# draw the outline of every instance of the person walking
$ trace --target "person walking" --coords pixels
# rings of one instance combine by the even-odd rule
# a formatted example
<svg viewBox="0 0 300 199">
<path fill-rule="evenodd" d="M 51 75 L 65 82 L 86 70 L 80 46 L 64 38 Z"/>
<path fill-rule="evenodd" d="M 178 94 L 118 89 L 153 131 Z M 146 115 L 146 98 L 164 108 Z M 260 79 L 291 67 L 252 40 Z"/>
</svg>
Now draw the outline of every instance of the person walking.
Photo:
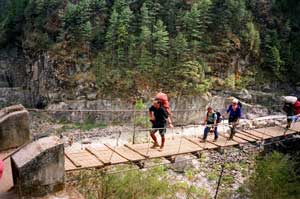
<svg viewBox="0 0 300 199">
<path fill-rule="evenodd" d="M 227 114 L 229 114 L 229 117 L 228 122 L 230 126 L 231 133 L 230 134 L 229 140 L 232 140 L 235 133 L 235 129 L 238 124 L 242 114 L 241 110 L 241 106 L 238 100 L 239 99 L 234 98 L 232 101 L 232 104 L 229 106 L 227 110 Z"/>
<path fill-rule="evenodd" d="M 163 150 L 165 142 L 165 136 L 167 124 L 168 116 L 168 114 L 164 108 L 161 104 L 161 101 L 156 99 L 156 100 L 153 101 L 153 105 L 149 108 L 149 114 L 150 120 L 152 123 L 152 128 L 154 128 L 150 131 L 150 135 L 154 143 L 152 147 L 150 148 L 155 148 L 160 147 L 160 150 Z M 161 137 L 161 145 L 158 144 L 157 138 L 155 135 L 155 134 L 158 130 Z M 172 123 L 169 123 L 169 127 L 172 127 Z"/>
<path fill-rule="evenodd" d="M 214 132 L 214 142 L 216 142 L 218 138 L 217 123 L 217 113 L 209 106 L 207 109 L 207 113 L 205 117 L 204 122 L 203 124 L 207 126 L 205 127 L 204 131 L 204 134 L 202 140 L 204 143 L 206 140 L 209 132 Z"/>
</svg>

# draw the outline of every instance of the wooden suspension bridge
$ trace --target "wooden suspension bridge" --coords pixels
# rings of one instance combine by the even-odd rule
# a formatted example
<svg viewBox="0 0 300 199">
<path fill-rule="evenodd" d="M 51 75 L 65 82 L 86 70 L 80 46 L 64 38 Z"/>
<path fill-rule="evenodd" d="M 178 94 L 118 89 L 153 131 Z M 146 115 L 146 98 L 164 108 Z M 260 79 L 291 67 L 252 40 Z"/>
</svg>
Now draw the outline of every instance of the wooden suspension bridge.
<svg viewBox="0 0 300 199">
<path fill-rule="evenodd" d="M 298 134 L 300 133 L 300 122 L 295 122 L 291 128 L 287 130 L 282 126 L 275 126 L 246 130 L 237 130 L 233 140 L 228 140 L 228 135 L 223 132 L 219 133 L 219 139 L 215 142 L 213 141 L 214 137 L 210 134 L 208 137 L 206 142 L 201 142 L 200 138 L 195 136 L 183 136 L 176 138 L 167 139 L 164 149 L 161 151 L 158 149 L 153 149 L 150 147 L 150 143 L 134 144 L 128 144 L 121 146 L 113 146 L 106 144 L 99 146 L 88 145 L 83 149 L 74 149 L 71 147 L 67 148 L 65 152 L 65 171 L 71 171 L 92 168 L 102 168 L 106 166 L 127 163 L 136 163 L 148 159 L 166 157 L 166 158 L 182 154 L 195 153 L 207 150 L 217 149 L 221 147 L 226 147 L 240 145 L 248 143 L 252 143 L 284 139 L 287 136 Z"/>
</svg>

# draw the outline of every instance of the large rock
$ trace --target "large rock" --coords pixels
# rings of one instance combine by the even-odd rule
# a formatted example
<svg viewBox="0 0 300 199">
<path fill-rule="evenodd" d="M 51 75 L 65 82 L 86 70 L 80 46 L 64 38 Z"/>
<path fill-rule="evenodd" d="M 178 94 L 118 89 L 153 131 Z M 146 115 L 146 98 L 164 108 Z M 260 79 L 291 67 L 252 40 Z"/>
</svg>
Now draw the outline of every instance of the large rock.
<svg viewBox="0 0 300 199">
<path fill-rule="evenodd" d="M 38 140 L 29 144 L 13 155 L 11 160 L 12 166 L 13 178 L 16 189 L 20 197 L 34 197 L 43 196 L 50 193 L 62 190 L 64 187 L 65 172 L 64 167 L 64 146 L 57 137 L 46 137 Z"/>
<path fill-rule="evenodd" d="M 0 110 L 0 151 L 5 150 L 11 148 L 17 147 L 23 144 L 28 141 L 29 141 L 30 137 L 29 124 L 29 114 L 27 110 L 21 105 L 15 105 L 13 106 L 7 107 Z"/>
<path fill-rule="evenodd" d="M 179 155 L 175 157 L 175 161 L 172 165 L 171 167 L 175 172 L 182 173 L 186 171 L 186 170 L 191 168 L 193 167 L 192 156 L 188 155 Z"/>
</svg>

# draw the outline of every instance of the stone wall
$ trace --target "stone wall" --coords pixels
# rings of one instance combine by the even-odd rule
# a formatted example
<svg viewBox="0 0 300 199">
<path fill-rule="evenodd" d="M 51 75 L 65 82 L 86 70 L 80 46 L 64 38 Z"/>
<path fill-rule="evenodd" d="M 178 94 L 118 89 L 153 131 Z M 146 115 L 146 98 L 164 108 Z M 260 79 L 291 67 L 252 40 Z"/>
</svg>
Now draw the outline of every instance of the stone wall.
<svg viewBox="0 0 300 199">
<path fill-rule="evenodd" d="M 8 149 L 17 147 L 23 144 L 28 141 L 29 141 L 30 137 L 29 122 L 29 114 L 27 110 L 21 105 L 15 105 L 13 106 L 7 107 L 0 110 L 0 151 Z"/>
<path fill-rule="evenodd" d="M 43 196 L 50 193 L 62 190 L 64 187 L 65 172 L 64 165 L 64 146 L 57 137 L 46 137 L 38 140 L 29 144 L 13 155 L 11 160 L 12 164 L 12 168 L 14 184 L 19 196 L 27 198 L 32 196 L 34 197 Z"/>
<path fill-rule="evenodd" d="M 151 105 L 151 101 L 150 99 L 144 102 L 145 106 L 141 112 L 125 111 L 134 109 L 134 103 L 118 99 L 108 100 L 102 100 L 84 100 L 68 101 L 52 104 L 47 107 L 53 117 L 59 120 L 77 122 L 94 121 L 106 123 L 124 124 L 124 120 L 128 124 L 138 120 L 140 121 L 148 118 L 148 109 Z M 200 96 L 196 96 L 171 98 L 170 101 L 173 122 L 177 125 L 196 124 L 200 124 L 204 118 L 207 106 L 211 106 L 216 110 L 222 113 L 225 113 L 228 106 L 231 102 L 231 94 L 221 93 L 222 94 L 213 96 L 209 93 Z M 267 107 L 249 104 L 251 103 L 251 98 L 255 99 L 260 97 L 255 97 L 249 94 L 250 96 L 250 100 L 242 99 L 243 107 L 243 118 L 251 119 L 279 112 L 272 108 L 270 113 Z M 276 96 L 273 94 L 273 99 L 269 98 L 269 103 L 280 105 L 279 101 L 276 102 Z M 83 112 L 71 111 L 74 110 L 105 110 L 100 112 Z M 240 99 L 246 96 L 242 93 L 232 95 Z M 126 110 L 122 112 L 111 111 L 104 111 L 107 110 Z M 50 111 L 52 110 L 60 110 L 62 111 Z M 67 112 L 62 110 L 68 110 Z"/>
</svg>

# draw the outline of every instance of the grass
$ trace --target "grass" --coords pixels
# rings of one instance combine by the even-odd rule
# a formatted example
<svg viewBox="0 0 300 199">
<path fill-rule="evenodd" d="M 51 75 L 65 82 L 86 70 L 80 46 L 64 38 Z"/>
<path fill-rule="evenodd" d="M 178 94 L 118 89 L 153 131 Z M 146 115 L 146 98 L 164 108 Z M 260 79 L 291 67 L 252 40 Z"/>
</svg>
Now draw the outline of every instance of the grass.
<svg viewBox="0 0 300 199">
<path fill-rule="evenodd" d="M 235 170 L 239 171 L 241 168 L 239 164 L 235 162 L 233 163 L 226 163 L 225 165 L 225 169 L 231 170 Z"/>
<path fill-rule="evenodd" d="M 213 172 L 208 173 L 207 177 L 209 181 L 214 181 L 218 179 L 218 175 L 219 175 L 216 170 L 211 171 Z"/>
<path fill-rule="evenodd" d="M 81 123 L 69 123 L 66 121 L 60 121 L 60 124 L 63 124 L 62 128 L 61 126 L 61 131 L 63 132 L 72 129 L 79 129 L 83 131 L 88 131 L 92 129 L 99 128 L 106 128 L 107 126 L 107 124 L 103 122 L 98 122 L 100 123 L 90 120 L 86 120 L 85 122 Z"/>
<path fill-rule="evenodd" d="M 194 173 L 193 169 L 189 169 L 185 171 L 185 175 L 190 181 L 194 179 L 195 175 L 195 171 Z"/>
<path fill-rule="evenodd" d="M 222 184 L 227 185 L 232 185 L 234 182 L 234 177 L 230 175 L 226 175 L 224 176 L 223 176 L 222 180 Z"/>
</svg>

